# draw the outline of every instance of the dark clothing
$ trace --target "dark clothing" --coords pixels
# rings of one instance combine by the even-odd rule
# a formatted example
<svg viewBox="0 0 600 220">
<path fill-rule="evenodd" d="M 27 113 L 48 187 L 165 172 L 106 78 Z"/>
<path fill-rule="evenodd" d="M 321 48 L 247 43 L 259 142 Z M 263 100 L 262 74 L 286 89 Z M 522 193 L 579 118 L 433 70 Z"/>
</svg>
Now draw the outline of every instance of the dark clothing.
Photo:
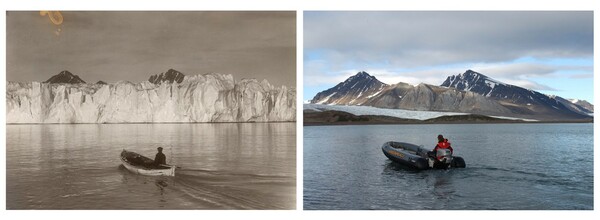
<svg viewBox="0 0 600 220">
<path fill-rule="evenodd" d="M 166 157 L 162 152 L 158 152 L 155 157 L 154 161 L 156 165 L 162 164 L 166 164 Z"/>
</svg>

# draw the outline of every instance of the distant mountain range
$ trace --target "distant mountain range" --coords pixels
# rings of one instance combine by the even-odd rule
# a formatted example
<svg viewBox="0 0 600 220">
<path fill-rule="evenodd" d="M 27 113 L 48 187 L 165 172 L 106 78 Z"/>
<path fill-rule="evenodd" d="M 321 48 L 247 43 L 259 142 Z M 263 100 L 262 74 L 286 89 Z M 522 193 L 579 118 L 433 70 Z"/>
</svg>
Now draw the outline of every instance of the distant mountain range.
<svg viewBox="0 0 600 220">
<path fill-rule="evenodd" d="M 450 76 L 439 86 L 431 85 L 422 83 L 415 86 L 402 82 L 391 85 L 386 84 L 365 72 L 360 72 L 334 87 L 318 93 L 310 102 L 314 104 L 371 106 L 380 108 L 428 111 L 457 112 L 501 116 L 528 118 L 542 120 L 556 120 L 589 119 L 593 113 L 593 105 L 585 101 L 565 99 L 557 96 L 550 96 L 531 90 L 497 81 L 474 71 L 468 69 L 465 73 Z"/>
<path fill-rule="evenodd" d="M 168 83 L 181 83 L 186 75 L 178 71 L 173 69 L 170 69 L 166 72 L 154 75 L 151 75 L 148 81 L 154 84 L 162 84 L 163 82 Z M 53 83 L 58 84 L 56 83 L 77 84 L 83 84 L 87 83 L 78 76 L 72 73 L 67 70 L 63 70 L 58 74 L 53 76 L 43 83 Z M 105 82 L 100 80 L 95 84 L 108 84 Z"/>
</svg>

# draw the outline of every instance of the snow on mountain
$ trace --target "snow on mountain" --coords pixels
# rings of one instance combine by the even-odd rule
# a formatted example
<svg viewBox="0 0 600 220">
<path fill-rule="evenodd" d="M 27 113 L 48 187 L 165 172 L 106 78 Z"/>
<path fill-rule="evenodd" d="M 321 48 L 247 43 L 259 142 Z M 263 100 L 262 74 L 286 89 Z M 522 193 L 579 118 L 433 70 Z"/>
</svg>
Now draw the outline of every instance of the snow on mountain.
<svg viewBox="0 0 600 220">
<path fill-rule="evenodd" d="M 516 114 L 535 115 L 551 118 L 581 118 L 589 116 L 586 112 L 582 111 L 577 107 L 573 107 L 565 100 L 556 96 L 550 96 L 528 89 L 508 84 L 502 83 L 477 72 L 469 70 L 461 74 L 450 76 L 441 84 L 442 87 L 455 88 L 460 90 L 473 92 L 498 101 L 506 107 Z"/>
<path fill-rule="evenodd" d="M 347 112 L 356 115 L 375 115 L 395 117 L 399 118 L 410 119 L 425 120 L 435 118 L 442 116 L 461 115 L 467 115 L 470 113 L 454 112 L 423 111 L 406 110 L 402 109 L 394 109 L 380 108 L 368 106 L 352 106 L 332 105 L 310 104 L 304 104 L 303 108 L 304 110 L 319 111 L 325 111 L 330 110 Z M 490 116 L 497 118 L 515 120 L 535 121 L 537 120 L 511 117 L 499 116 Z"/>
<path fill-rule="evenodd" d="M 336 105 L 345 104 L 360 105 L 369 100 L 370 97 L 374 94 L 380 92 L 388 86 L 387 84 L 381 82 L 374 77 L 363 71 L 362 71 L 340 83 L 334 87 L 318 93 L 311 101 L 311 103 L 318 104 L 327 104 Z"/>
<path fill-rule="evenodd" d="M 552 95 L 550 97 L 554 98 L 556 100 L 571 110 L 580 114 L 593 116 L 593 105 L 588 102 L 584 100 L 572 99 L 565 99 L 561 97 Z"/>
<path fill-rule="evenodd" d="M 311 103 L 316 104 L 370 106 L 383 108 L 413 110 L 430 111 L 464 112 L 482 114 L 509 114 L 510 111 L 493 100 L 489 100 L 482 96 L 472 92 L 424 84 L 422 83 L 415 86 L 401 82 L 393 85 L 389 85 L 382 83 L 372 76 L 365 72 L 360 72 L 334 87 L 319 93 L 313 98 Z"/>
<path fill-rule="evenodd" d="M 569 99 L 567 100 L 574 104 L 592 113 L 594 112 L 594 106 L 590 103 L 584 100 L 574 99 Z"/>
<path fill-rule="evenodd" d="M 157 84 L 149 82 L 134 83 L 123 81 L 112 84 L 64 84 L 31 82 L 25 83 L 7 82 L 7 123 L 142 123 L 165 122 L 257 122 L 280 121 L 295 121 L 296 111 L 295 101 L 296 93 L 295 89 L 285 87 L 275 88 L 265 80 L 261 82 L 254 79 L 246 79 L 236 82 L 231 75 L 213 74 L 185 76 L 180 80 L 176 77 L 174 82 L 180 81 L 180 83 L 164 83 L 170 80 Z"/>
</svg>

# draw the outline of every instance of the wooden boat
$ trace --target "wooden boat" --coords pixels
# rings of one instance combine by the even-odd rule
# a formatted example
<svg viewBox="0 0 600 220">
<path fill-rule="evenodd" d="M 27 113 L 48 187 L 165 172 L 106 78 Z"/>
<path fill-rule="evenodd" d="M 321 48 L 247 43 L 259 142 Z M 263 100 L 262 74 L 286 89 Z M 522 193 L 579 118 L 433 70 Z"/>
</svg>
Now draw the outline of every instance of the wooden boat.
<svg viewBox="0 0 600 220">
<path fill-rule="evenodd" d="M 128 170 L 134 173 L 143 175 L 154 176 L 175 176 L 175 172 L 176 166 L 165 164 L 158 165 L 154 164 L 154 160 L 151 159 L 134 152 L 123 150 L 120 156 L 123 166 Z"/>
</svg>

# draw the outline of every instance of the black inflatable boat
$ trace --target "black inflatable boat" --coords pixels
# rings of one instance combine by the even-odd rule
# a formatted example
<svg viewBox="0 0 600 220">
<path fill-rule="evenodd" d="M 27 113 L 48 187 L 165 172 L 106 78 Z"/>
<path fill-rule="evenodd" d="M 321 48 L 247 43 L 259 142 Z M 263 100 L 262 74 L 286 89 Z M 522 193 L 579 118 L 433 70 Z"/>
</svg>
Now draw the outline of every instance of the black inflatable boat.
<svg viewBox="0 0 600 220">
<path fill-rule="evenodd" d="M 463 157 L 453 156 L 449 149 L 442 149 L 437 151 L 437 156 L 442 156 L 443 158 L 436 160 L 435 158 L 428 156 L 428 150 L 422 147 L 409 143 L 389 141 L 383 144 L 382 149 L 383 153 L 391 160 L 417 169 L 422 170 L 433 168 L 440 168 L 444 169 L 449 167 L 458 168 L 465 168 L 466 164 Z"/>
</svg>

